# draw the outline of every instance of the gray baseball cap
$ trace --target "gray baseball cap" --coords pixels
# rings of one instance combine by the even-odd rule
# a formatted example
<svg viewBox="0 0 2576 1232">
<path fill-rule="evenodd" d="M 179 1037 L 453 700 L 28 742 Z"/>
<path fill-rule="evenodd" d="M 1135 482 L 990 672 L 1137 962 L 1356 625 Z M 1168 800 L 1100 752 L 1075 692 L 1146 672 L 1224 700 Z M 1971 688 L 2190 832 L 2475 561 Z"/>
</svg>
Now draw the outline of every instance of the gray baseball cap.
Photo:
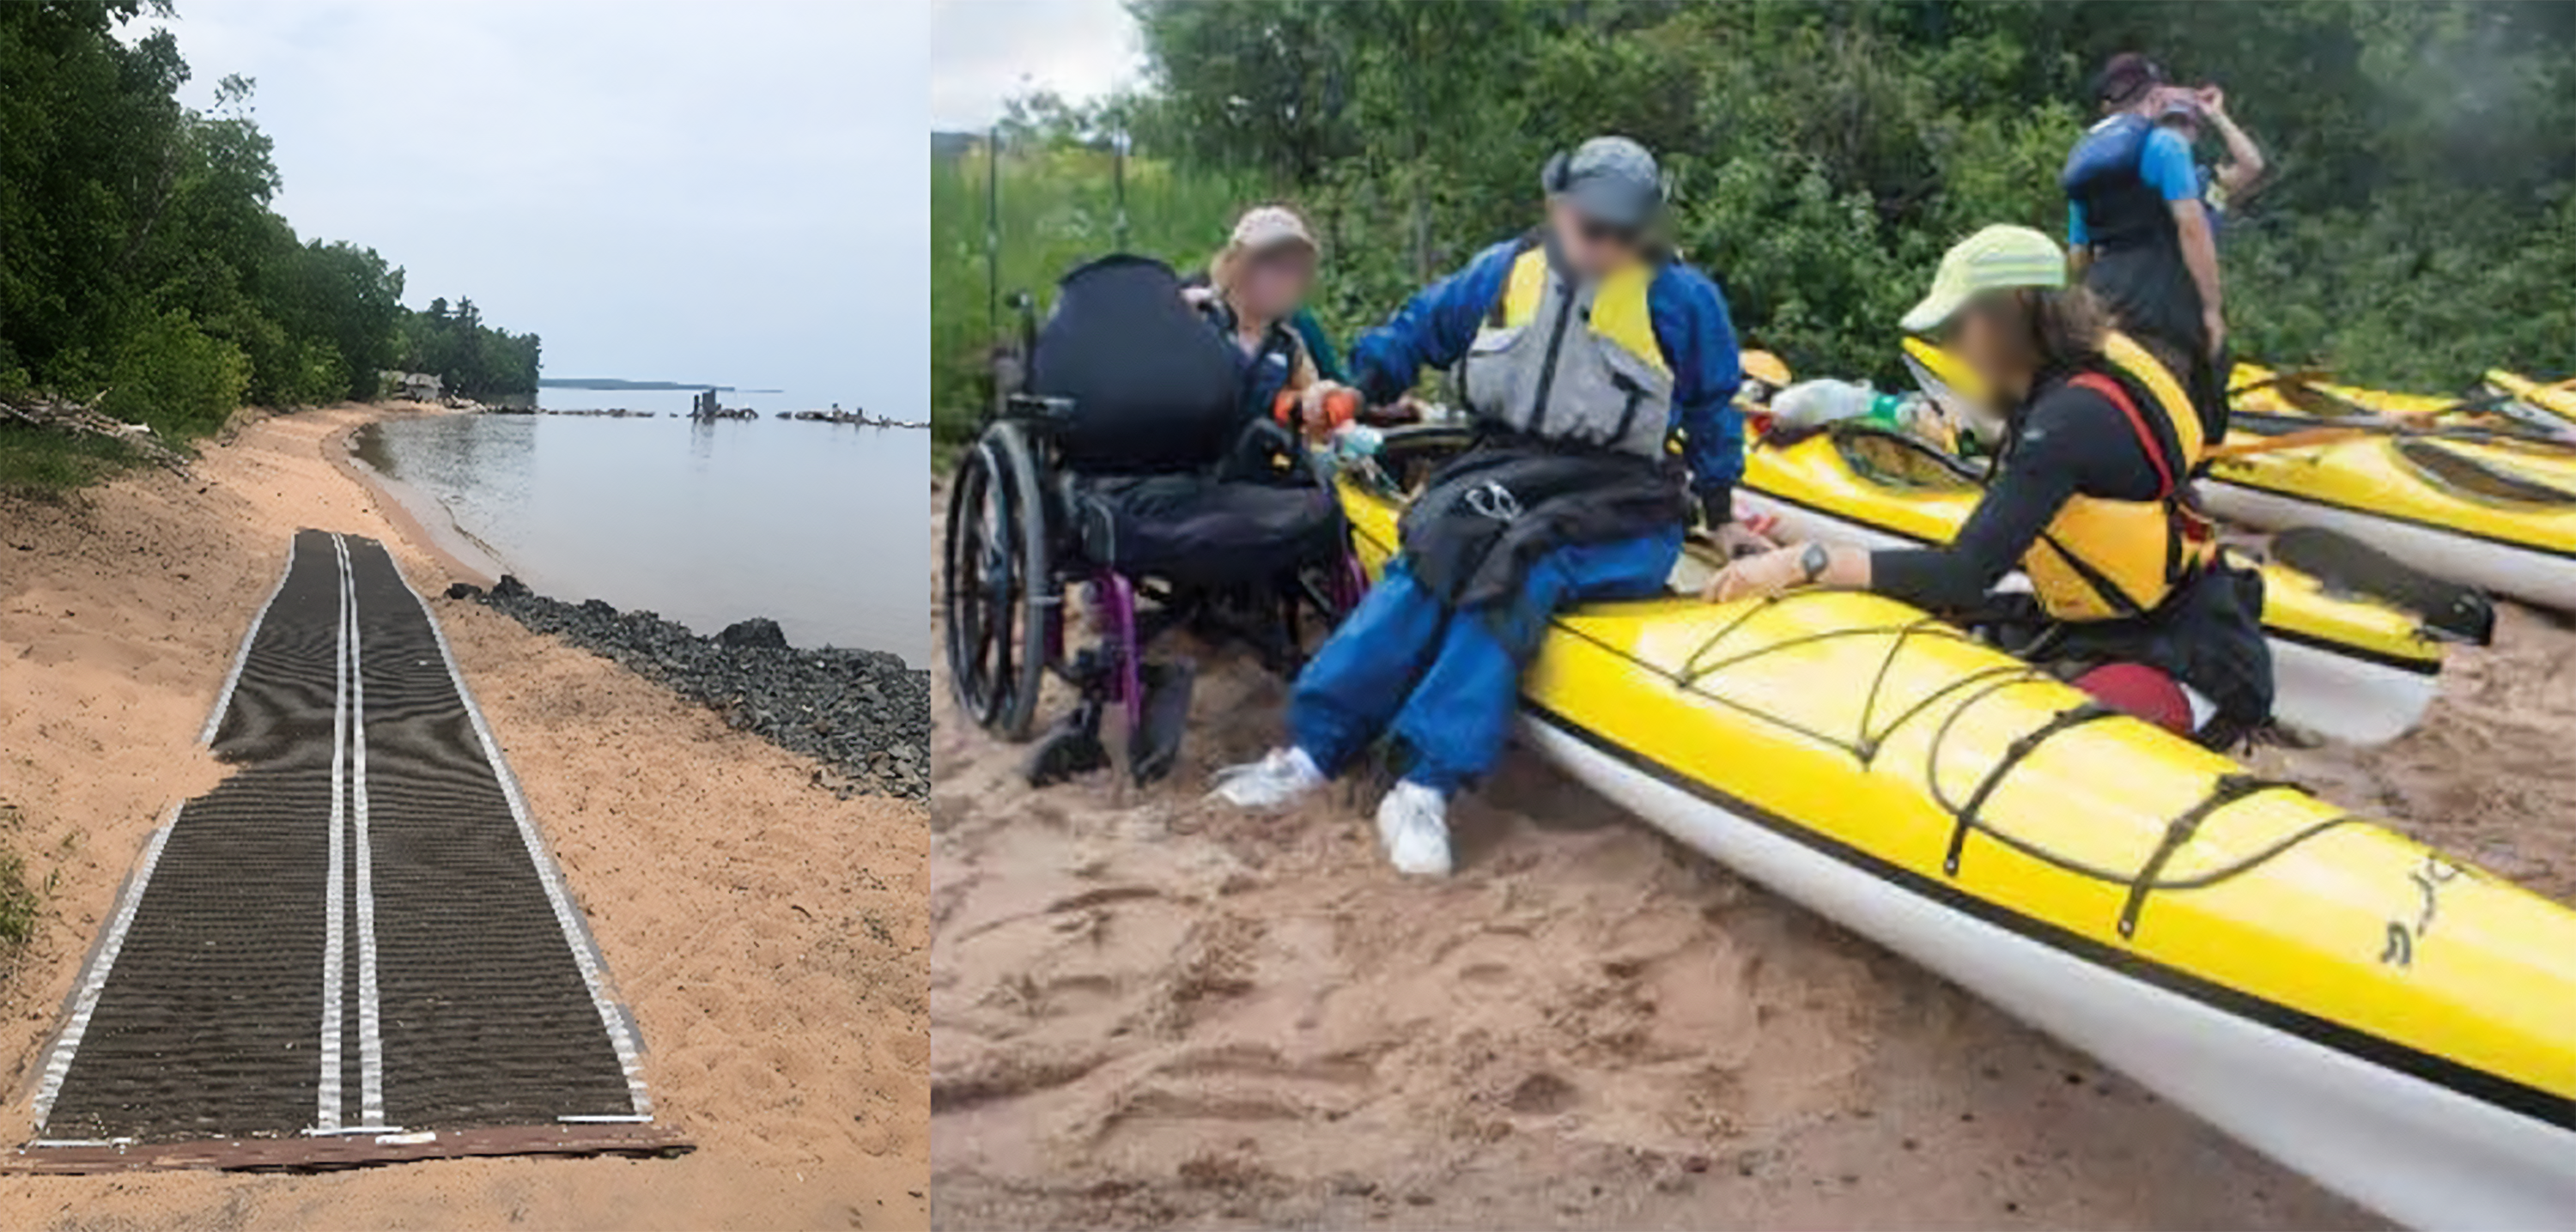
<svg viewBox="0 0 2576 1232">
<path fill-rule="evenodd" d="M 1653 156 L 1638 142 L 1621 136 L 1600 136 L 1585 141 L 1571 153 L 1552 156 L 1542 174 L 1543 186 L 1551 199 L 1563 199 L 1585 217 L 1610 226 L 1635 229 L 1651 223 L 1664 204 L 1660 170 Z"/>
</svg>

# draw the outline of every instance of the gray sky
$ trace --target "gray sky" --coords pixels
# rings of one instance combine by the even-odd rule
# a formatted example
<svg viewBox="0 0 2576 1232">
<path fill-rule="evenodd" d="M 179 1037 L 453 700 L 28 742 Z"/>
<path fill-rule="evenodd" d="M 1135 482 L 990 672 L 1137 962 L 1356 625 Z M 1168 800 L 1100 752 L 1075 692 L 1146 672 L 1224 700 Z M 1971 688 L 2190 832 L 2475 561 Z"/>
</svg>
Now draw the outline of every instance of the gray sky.
<svg viewBox="0 0 2576 1232">
<path fill-rule="evenodd" d="M 357 0 L 180 0 L 173 29 L 195 76 L 182 96 L 202 108 L 225 73 L 256 77 L 255 117 L 272 138 L 285 189 L 275 204 L 305 238 L 353 240 L 407 269 L 407 303 L 471 296 L 491 323 L 544 336 L 545 376 L 683 380 L 786 389 L 788 405 L 856 404 L 903 418 L 927 418 L 927 184 L 924 142 L 930 9 L 905 1 L 436 0 L 433 4 Z"/>
<path fill-rule="evenodd" d="M 1092 98 L 1139 78 L 1144 63 L 1133 22 L 1119 0 L 937 0 L 932 61 L 931 127 L 942 130 L 978 130 L 999 117 L 1005 99 L 1037 89 L 1050 89 L 1070 99 Z"/>
</svg>

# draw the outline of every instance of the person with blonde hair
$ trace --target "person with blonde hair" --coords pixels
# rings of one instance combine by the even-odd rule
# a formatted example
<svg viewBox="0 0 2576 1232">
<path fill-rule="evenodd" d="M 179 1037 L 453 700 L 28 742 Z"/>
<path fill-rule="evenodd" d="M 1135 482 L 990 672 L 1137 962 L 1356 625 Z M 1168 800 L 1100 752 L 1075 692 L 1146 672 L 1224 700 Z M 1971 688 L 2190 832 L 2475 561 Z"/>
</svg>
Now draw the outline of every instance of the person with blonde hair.
<svg viewBox="0 0 2576 1232">
<path fill-rule="evenodd" d="M 1260 205 L 1244 212 L 1225 245 L 1210 259 L 1204 283 L 1186 291 L 1194 305 L 1233 346 L 1238 365 L 1240 403 L 1247 415 L 1269 416 L 1283 394 L 1294 395 L 1301 422 L 1319 432 L 1325 421 L 1322 400 L 1340 385 L 1326 374 L 1304 322 L 1303 304 L 1317 271 L 1319 248 L 1301 217 L 1283 205 Z"/>
</svg>

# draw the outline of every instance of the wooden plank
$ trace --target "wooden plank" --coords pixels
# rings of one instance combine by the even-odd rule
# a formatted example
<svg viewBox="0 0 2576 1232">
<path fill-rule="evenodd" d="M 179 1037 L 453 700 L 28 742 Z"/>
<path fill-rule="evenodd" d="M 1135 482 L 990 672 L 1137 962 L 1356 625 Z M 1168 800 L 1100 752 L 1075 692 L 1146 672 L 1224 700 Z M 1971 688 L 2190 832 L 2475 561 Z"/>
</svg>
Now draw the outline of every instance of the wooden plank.
<svg viewBox="0 0 2576 1232">
<path fill-rule="evenodd" d="M 659 1125 L 574 1123 L 396 1134 L 227 1139 L 116 1145 L 27 1145 L 0 1157 L 0 1174 L 88 1174 L 153 1170 L 331 1170 L 426 1159 L 535 1154 L 673 1156 L 694 1151 L 694 1144 L 676 1129 Z"/>
</svg>

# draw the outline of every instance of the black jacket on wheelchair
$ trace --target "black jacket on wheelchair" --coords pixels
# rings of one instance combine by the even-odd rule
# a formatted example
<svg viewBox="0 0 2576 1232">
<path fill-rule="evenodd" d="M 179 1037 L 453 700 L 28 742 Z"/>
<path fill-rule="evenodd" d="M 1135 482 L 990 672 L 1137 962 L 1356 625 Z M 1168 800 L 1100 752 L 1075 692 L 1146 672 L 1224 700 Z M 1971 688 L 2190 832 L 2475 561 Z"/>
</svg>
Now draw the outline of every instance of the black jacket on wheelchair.
<svg viewBox="0 0 2576 1232">
<path fill-rule="evenodd" d="M 1087 564 L 1186 588 L 1239 586 L 1274 581 L 1303 566 L 1335 560 L 1346 542 L 1338 502 L 1309 466 L 1292 433 L 1239 403 L 1239 379 L 1229 345 L 1183 297 L 1181 280 L 1161 262 L 1123 254 L 1092 261 L 1063 278 L 1054 312 L 1038 333 L 1031 355 L 1028 394 L 1018 404 L 1043 422 L 1053 446 L 1069 535 Z"/>
</svg>

